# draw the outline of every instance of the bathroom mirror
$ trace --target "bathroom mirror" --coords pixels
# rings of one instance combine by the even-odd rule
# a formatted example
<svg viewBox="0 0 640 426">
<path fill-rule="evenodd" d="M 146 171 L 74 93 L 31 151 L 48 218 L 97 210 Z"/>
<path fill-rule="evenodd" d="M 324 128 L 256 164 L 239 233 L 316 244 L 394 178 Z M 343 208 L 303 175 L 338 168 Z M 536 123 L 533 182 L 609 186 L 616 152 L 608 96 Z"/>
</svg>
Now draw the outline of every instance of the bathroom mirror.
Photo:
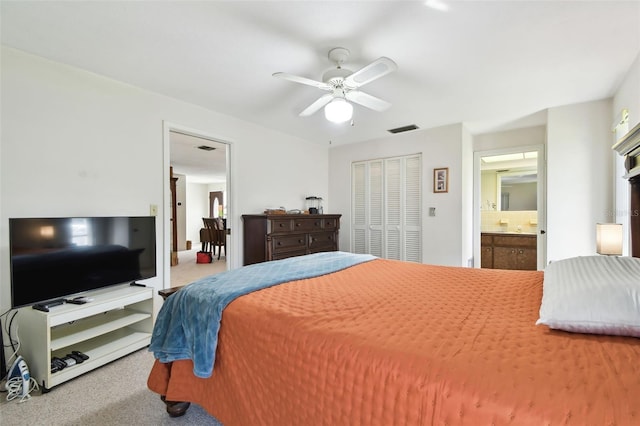
<svg viewBox="0 0 640 426">
<path fill-rule="evenodd" d="M 497 210 L 504 211 L 533 211 L 537 210 L 537 174 L 536 170 L 526 170 L 503 172 L 496 172 Z"/>
<path fill-rule="evenodd" d="M 537 211 L 537 186 L 538 182 L 537 171 L 537 152 L 522 152 L 517 153 L 486 157 L 482 157 L 481 178 L 481 193 L 482 201 L 481 210 L 506 211 Z"/>
</svg>

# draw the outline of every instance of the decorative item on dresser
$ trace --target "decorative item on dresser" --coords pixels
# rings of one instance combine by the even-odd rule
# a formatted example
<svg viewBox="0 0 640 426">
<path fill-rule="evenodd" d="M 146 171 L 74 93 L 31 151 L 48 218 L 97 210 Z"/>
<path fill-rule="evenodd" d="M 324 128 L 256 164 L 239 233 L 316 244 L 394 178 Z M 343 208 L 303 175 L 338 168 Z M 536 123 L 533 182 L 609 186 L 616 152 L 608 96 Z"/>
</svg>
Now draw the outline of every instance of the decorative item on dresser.
<svg viewBox="0 0 640 426">
<path fill-rule="evenodd" d="M 256 214 L 254 215 L 243 215 L 244 265 L 285 258 L 312 253 L 338 250 L 338 238 L 341 214 L 315 214 L 311 215 L 301 214 Z"/>
</svg>

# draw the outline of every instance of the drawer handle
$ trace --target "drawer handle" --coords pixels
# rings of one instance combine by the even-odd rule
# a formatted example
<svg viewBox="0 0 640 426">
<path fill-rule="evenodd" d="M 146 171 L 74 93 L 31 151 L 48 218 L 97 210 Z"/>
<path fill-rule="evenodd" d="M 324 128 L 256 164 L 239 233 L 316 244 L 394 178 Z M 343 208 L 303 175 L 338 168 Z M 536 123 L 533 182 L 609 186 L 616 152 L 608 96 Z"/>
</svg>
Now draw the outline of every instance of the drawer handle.
<svg viewBox="0 0 640 426">
<path fill-rule="evenodd" d="M 299 227 L 300 225 L 299 221 L 297 224 L 296 222 L 296 226 Z"/>
<path fill-rule="evenodd" d="M 298 242 L 302 244 L 304 241 L 301 239 L 299 239 Z"/>
<path fill-rule="evenodd" d="M 314 222 L 314 226 L 319 227 L 321 225 L 320 222 L 316 222 L 318 221 Z"/>
<path fill-rule="evenodd" d="M 285 224 L 281 223 L 280 222 L 279 227 L 283 228 L 281 227 L 284 227 L 284 225 Z"/>
<path fill-rule="evenodd" d="M 519 254 L 523 254 L 525 252 L 522 250 L 523 249 L 519 250 Z"/>
</svg>

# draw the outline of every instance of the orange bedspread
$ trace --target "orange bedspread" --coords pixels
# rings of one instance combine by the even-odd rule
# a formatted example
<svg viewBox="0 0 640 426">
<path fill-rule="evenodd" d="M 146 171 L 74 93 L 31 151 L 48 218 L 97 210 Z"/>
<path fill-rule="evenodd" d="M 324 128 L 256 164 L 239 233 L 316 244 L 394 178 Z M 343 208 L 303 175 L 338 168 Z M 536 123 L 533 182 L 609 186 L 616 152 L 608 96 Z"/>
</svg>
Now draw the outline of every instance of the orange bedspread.
<svg viewBox="0 0 640 426">
<path fill-rule="evenodd" d="M 156 362 L 147 381 L 150 389 L 170 399 L 198 403 L 225 425 L 458 425 L 512 424 L 517 425 L 640 425 L 640 339 L 565 333 L 534 325 L 541 305 L 543 272 L 531 271 L 507 271 L 436 266 L 379 259 L 329 275 L 280 285 L 237 298 L 223 312 L 215 369 L 210 379 L 195 378 L 190 360 L 164 364 Z"/>
</svg>

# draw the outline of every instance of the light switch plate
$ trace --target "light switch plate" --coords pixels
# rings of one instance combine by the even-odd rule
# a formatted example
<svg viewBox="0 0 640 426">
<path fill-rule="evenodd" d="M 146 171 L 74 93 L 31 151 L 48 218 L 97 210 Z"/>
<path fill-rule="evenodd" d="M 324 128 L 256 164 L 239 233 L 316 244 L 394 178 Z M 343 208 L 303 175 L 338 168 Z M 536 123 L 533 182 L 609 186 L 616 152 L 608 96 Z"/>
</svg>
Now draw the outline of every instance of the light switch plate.
<svg viewBox="0 0 640 426">
<path fill-rule="evenodd" d="M 151 204 L 150 207 L 150 215 L 153 216 L 157 216 L 158 212 L 158 206 L 154 204 Z"/>
</svg>

